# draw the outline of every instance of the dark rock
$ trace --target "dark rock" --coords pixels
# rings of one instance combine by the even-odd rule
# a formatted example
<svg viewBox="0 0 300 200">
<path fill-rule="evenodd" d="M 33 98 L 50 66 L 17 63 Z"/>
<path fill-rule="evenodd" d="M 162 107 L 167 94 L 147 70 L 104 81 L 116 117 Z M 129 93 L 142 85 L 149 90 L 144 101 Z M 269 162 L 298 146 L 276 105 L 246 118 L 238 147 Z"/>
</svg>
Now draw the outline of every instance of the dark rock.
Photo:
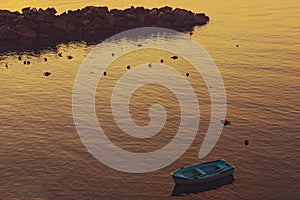
<svg viewBox="0 0 300 200">
<path fill-rule="evenodd" d="M 166 7 L 159 8 L 158 11 L 161 12 L 171 12 L 172 10 L 172 8 L 168 6 L 164 6 Z"/>
<path fill-rule="evenodd" d="M 132 20 L 127 20 L 126 24 L 128 28 L 132 28 L 136 27 L 136 22 Z"/>
<path fill-rule="evenodd" d="M 78 32 L 78 25 L 77 25 L 73 23 L 68 23 L 66 29 L 66 33 L 73 33 Z"/>
<path fill-rule="evenodd" d="M 124 13 L 121 11 L 123 10 L 113 9 L 111 11 L 110 9 L 110 14 L 114 15 L 115 17 L 120 16 L 124 16 Z"/>
<path fill-rule="evenodd" d="M 41 39 L 49 39 L 51 36 L 45 33 L 38 33 L 38 38 Z"/>
<path fill-rule="evenodd" d="M 120 28 L 125 27 L 126 27 L 126 18 L 124 17 L 116 17 L 115 20 L 115 26 Z"/>
<path fill-rule="evenodd" d="M 64 21 L 58 18 L 54 18 L 53 23 L 53 28 L 58 29 L 64 31 L 66 31 L 67 27 L 67 25 L 66 21 Z"/>
<path fill-rule="evenodd" d="M 155 8 L 153 9 L 149 12 L 149 16 L 152 18 L 157 18 L 158 16 L 158 10 L 159 9 Z"/>
<path fill-rule="evenodd" d="M 38 26 L 39 25 L 35 22 L 27 19 L 24 19 L 17 22 L 18 25 L 23 25 L 29 27 L 31 29 L 36 29 Z"/>
<path fill-rule="evenodd" d="M 39 11 L 35 8 L 31 8 L 29 11 L 30 14 L 37 14 L 38 12 Z"/>
<path fill-rule="evenodd" d="M 190 11 L 177 8 L 173 10 L 172 8 L 167 6 L 160 8 L 146 9 L 143 7 L 131 7 L 123 10 L 115 9 L 110 10 L 106 7 L 88 6 L 82 9 L 70 10 L 57 16 L 57 12 L 54 8 L 40 9 L 27 7 L 22 9 L 22 15 L 18 12 L 11 12 L 7 10 L 0 10 L 0 51 L 28 49 L 35 48 L 51 47 L 61 42 L 78 41 L 82 41 L 95 43 L 122 31 L 132 28 L 154 26 L 164 27 L 180 31 L 191 31 L 195 25 L 204 25 L 210 20 L 205 14 L 201 13 L 196 14 Z"/>
<path fill-rule="evenodd" d="M 202 25 L 206 24 L 209 20 L 209 18 L 203 13 L 199 13 L 198 15 L 198 12 L 195 16 L 195 23 L 198 25 Z"/>
<path fill-rule="evenodd" d="M 26 38 L 36 38 L 37 36 L 37 34 L 36 30 L 32 30 L 31 28 L 25 25 L 17 25 L 15 28 L 15 29 L 19 34 L 21 37 Z"/>
<path fill-rule="evenodd" d="M 45 15 L 44 18 L 44 22 L 51 23 L 52 24 L 55 18 L 54 16 L 49 15 Z"/>
<path fill-rule="evenodd" d="M 133 14 L 126 14 L 125 17 L 129 20 L 133 20 L 133 21 L 137 20 L 137 16 Z"/>
<path fill-rule="evenodd" d="M 22 13 L 24 14 L 29 12 L 30 11 L 30 7 L 26 7 L 22 9 Z"/>
<path fill-rule="evenodd" d="M 174 17 L 178 20 L 181 21 L 182 21 L 186 18 L 187 14 L 187 11 L 182 9 L 176 8 L 173 12 Z"/>
<path fill-rule="evenodd" d="M 39 23 L 38 30 L 39 33 L 42 33 L 51 34 L 51 31 L 50 31 L 52 28 L 52 24 L 50 23 L 42 22 L 44 23 Z"/>
<path fill-rule="evenodd" d="M 12 39 L 16 39 L 20 36 L 19 35 L 17 31 L 12 29 L 6 25 L 2 26 L 0 28 L 0 40 Z"/>
<path fill-rule="evenodd" d="M 46 11 L 48 14 L 49 15 L 50 15 L 54 16 L 57 12 L 55 8 L 47 8 Z"/>
<path fill-rule="evenodd" d="M 148 27 L 146 26 L 151 26 L 155 20 L 153 20 L 153 19 L 150 15 L 146 14 L 145 14 L 143 18 L 142 17 L 141 22 L 142 26 Z"/>
<path fill-rule="evenodd" d="M 106 14 L 105 16 L 105 20 L 108 25 L 113 26 L 114 26 L 115 22 L 115 17 L 114 16 L 110 14 Z"/>
</svg>

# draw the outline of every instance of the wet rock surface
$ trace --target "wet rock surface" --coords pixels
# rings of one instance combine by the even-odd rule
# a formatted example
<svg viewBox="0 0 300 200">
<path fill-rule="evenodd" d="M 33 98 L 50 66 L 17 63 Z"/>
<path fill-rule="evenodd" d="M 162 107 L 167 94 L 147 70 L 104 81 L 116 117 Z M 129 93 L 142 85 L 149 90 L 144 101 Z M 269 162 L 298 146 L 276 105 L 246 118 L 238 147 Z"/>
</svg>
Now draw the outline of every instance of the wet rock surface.
<svg viewBox="0 0 300 200">
<path fill-rule="evenodd" d="M 107 7 L 99 7 L 89 6 L 82 9 L 72 10 L 62 13 L 58 15 L 55 8 L 47 8 L 46 10 L 27 7 L 22 9 L 22 13 L 5 10 L 0 10 L 0 52 L 26 50 L 41 49 L 49 47 L 54 47 L 56 44 L 74 41 L 84 41 L 88 43 L 93 43 L 98 42 L 117 33 L 134 28 L 151 26 L 168 28 L 183 32 L 193 30 L 193 26 L 208 24 L 209 18 L 203 13 L 194 13 L 190 11 L 178 8 L 174 9 L 168 6 L 160 8 L 147 9 L 143 7 L 133 7 L 122 10 L 114 9 L 109 10 Z"/>
</svg>

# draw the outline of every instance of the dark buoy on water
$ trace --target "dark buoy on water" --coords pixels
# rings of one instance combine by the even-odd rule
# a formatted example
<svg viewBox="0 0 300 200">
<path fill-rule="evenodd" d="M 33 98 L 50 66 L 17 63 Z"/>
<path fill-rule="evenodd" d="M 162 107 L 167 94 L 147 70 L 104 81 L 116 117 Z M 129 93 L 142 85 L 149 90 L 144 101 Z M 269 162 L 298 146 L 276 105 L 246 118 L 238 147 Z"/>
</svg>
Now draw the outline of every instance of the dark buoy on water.
<svg viewBox="0 0 300 200">
<path fill-rule="evenodd" d="M 224 126 L 231 125 L 231 121 L 230 121 L 226 119 L 222 120 L 221 121 L 221 122 Z"/>
<path fill-rule="evenodd" d="M 193 35 L 193 32 L 190 32 L 189 35 Z"/>
<path fill-rule="evenodd" d="M 21 56 L 18 56 L 18 60 L 21 60 Z"/>
<path fill-rule="evenodd" d="M 62 57 L 62 53 L 61 52 L 57 54 L 59 55 L 57 56 Z"/>
<path fill-rule="evenodd" d="M 44 58 L 44 61 L 47 62 L 47 58 Z"/>
<path fill-rule="evenodd" d="M 178 59 L 178 56 L 175 55 L 170 58 L 174 60 Z"/>
<path fill-rule="evenodd" d="M 249 140 L 247 139 L 244 140 L 244 145 L 247 145 L 245 146 L 249 145 Z"/>
<path fill-rule="evenodd" d="M 152 63 L 149 63 L 148 66 L 149 67 L 151 68 L 152 67 Z"/>
<path fill-rule="evenodd" d="M 165 61 L 162 59 L 159 61 L 162 63 Z"/>
<path fill-rule="evenodd" d="M 114 56 L 114 53 L 112 53 L 112 56 Z"/>
<path fill-rule="evenodd" d="M 239 47 L 238 43 L 236 46 L 237 47 Z"/>
<path fill-rule="evenodd" d="M 47 76 L 51 75 L 51 72 L 47 72 L 49 71 L 43 73 L 45 74 L 42 75 L 49 77 Z"/>
<path fill-rule="evenodd" d="M 105 72 L 103 72 L 103 75 L 106 76 L 108 74 Z"/>
<path fill-rule="evenodd" d="M 190 75 L 187 71 L 186 76 L 188 77 Z"/>
<path fill-rule="evenodd" d="M 68 58 L 66 59 L 70 59 L 70 60 L 74 57 L 70 55 L 66 57 Z"/>
<path fill-rule="evenodd" d="M 23 64 L 26 65 L 26 61 L 23 61 Z"/>
<path fill-rule="evenodd" d="M 8 64 L 6 62 L 5 66 L 7 70 L 8 68 Z"/>
<path fill-rule="evenodd" d="M 127 69 L 130 69 L 130 65 L 129 66 L 128 64 Z"/>
<path fill-rule="evenodd" d="M 25 62 L 27 63 L 28 66 L 30 63 L 30 61 Z"/>
</svg>

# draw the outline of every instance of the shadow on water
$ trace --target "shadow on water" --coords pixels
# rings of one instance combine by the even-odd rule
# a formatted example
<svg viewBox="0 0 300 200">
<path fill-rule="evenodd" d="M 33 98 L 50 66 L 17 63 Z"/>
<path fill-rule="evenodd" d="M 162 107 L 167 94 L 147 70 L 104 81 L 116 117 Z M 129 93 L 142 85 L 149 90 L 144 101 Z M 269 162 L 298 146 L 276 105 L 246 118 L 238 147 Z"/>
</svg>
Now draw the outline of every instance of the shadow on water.
<svg viewBox="0 0 300 200">
<path fill-rule="evenodd" d="M 223 178 L 219 179 L 215 181 L 205 183 L 201 184 L 179 184 L 181 185 L 176 184 L 172 193 L 172 196 L 177 196 L 187 194 L 203 192 L 211 190 L 215 190 L 220 187 L 225 185 L 232 184 L 234 181 L 234 176 L 232 175 L 230 175 Z"/>
</svg>

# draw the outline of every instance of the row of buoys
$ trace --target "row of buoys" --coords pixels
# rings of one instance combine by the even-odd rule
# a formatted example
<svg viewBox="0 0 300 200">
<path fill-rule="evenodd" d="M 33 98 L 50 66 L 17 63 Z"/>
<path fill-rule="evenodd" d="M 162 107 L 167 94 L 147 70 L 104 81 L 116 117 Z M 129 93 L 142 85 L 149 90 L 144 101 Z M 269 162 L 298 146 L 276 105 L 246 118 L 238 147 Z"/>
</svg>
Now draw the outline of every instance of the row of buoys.
<svg viewBox="0 0 300 200">
<path fill-rule="evenodd" d="M 73 56 L 69 55 L 68 54 L 67 59 L 71 59 L 69 60 L 73 59 Z M 62 53 L 60 51 L 57 55 L 60 57 L 63 57 Z M 46 60 L 45 59 L 45 61 L 46 61 Z"/>
<path fill-rule="evenodd" d="M 28 64 L 29 66 L 30 62 L 29 60 L 25 61 L 24 59 L 23 63 L 26 64 Z M 20 56 L 18 56 L 18 60 L 21 61 L 22 59 L 22 57 Z M 45 57 L 44 60 L 46 62 L 49 60 Z"/>
<path fill-rule="evenodd" d="M 132 67 L 130 65 L 127 65 L 127 68 L 128 70 Z M 148 64 L 148 67 L 152 67 L 152 63 L 150 63 Z M 190 74 L 188 72 L 186 74 L 187 77 L 189 77 Z M 105 72 L 105 73 L 107 73 Z M 105 74 L 106 75 L 106 74 Z"/>
<path fill-rule="evenodd" d="M 178 56 L 176 55 L 174 55 L 170 57 L 171 59 L 176 60 L 178 59 Z M 165 61 L 162 59 L 159 61 L 162 63 Z"/>
<path fill-rule="evenodd" d="M 30 61 L 27 60 L 26 62 L 24 59 L 23 64 L 25 65 L 28 64 L 26 65 L 30 65 Z"/>
<path fill-rule="evenodd" d="M 31 64 L 30 60 L 24 60 L 23 63 L 25 65 L 29 65 Z M 49 76 L 51 75 L 51 72 L 47 71 L 43 73 L 43 75 L 48 77 Z M 67 59 L 71 60 L 72 58 L 73 60 L 73 56 L 69 55 L 68 57 L 67 55 Z M 57 55 L 60 57 L 63 57 L 62 53 L 60 51 Z M 22 56 L 20 54 L 18 57 L 19 62 L 20 61 L 22 60 Z M 46 56 L 44 59 L 45 63 L 46 61 L 47 63 L 48 59 Z M 8 65 L 9 66 L 7 62 L 5 65 L 6 69 L 8 69 Z M 104 74 L 106 75 L 106 71 Z"/>
</svg>

